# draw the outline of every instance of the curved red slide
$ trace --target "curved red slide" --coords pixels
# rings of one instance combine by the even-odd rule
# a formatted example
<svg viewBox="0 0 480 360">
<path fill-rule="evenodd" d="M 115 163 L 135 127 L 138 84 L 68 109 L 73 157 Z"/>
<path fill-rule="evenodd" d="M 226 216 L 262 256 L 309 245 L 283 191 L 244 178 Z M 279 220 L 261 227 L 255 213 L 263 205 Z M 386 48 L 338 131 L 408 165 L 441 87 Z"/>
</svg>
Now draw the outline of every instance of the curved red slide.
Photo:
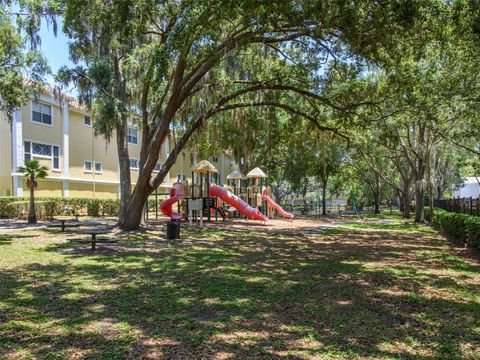
<svg viewBox="0 0 480 360">
<path fill-rule="evenodd" d="M 236 209 L 242 214 L 249 218 L 254 220 L 267 221 L 269 217 L 267 217 L 260 212 L 258 208 L 254 208 L 249 205 L 238 197 L 226 189 L 220 186 L 213 184 L 211 184 L 209 188 L 210 192 L 210 197 L 218 197 L 232 206 Z"/>
<path fill-rule="evenodd" d="M 283 208 L 267 195 L 267 188 L 265 187 L 263 187 L 262 192 L 262 198 L 269 203 L 272 207 L 276 209 L 278 213 L 282 215 L 285 218 L 289 219 L 293 219 L 294 217 L 294 215 L 285 211 Z"/>
<path fill-rule="evenodd" d="M 178 201 L 184 198 L 184 187 L 183 183 L 179 182 L 175 182 L 172 186 L 170 193 L 170 198 L 165 200 L 161 202 L 159 207 L 161 211 L 164 215 L 169 216 L 171 220 L 178 221 L 182 219 L 182 215 L 176 212 L 172 212 L 172 205 Z"/>
</svg>

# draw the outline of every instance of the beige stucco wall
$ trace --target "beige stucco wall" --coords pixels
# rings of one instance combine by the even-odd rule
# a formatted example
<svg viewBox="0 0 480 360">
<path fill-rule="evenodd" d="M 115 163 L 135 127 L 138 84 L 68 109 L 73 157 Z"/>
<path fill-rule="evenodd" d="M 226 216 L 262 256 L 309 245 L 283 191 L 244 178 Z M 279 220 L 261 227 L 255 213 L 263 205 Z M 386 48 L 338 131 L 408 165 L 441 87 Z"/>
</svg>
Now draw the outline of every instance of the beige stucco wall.
<svg viewBox="0 0 480 360">
<path fill-rule="evenodd" d="M 52 170 L 52 159 L 43 159 L 37 156 L 33 156 L 34 159 L 38 159 L 42 165 L 47 166 L 49 175 L 53 177 L 62 177 L 63 165 L 62 132 L 62 117 L 59 106 L 52 101 L 47 101 L 44 99 L 40 99 L 37 101 L 51 106 L 52 110 L 52 126 L 42 125 L 31 121 L 32 113 L 31 115 L 32 101 L 30 101 L 23 107 L 21 112 L 23 129 L 23 141 L 32 141 L 46 144 L 59 146 L 59 151 L 60 171 Z"/>
<path fill-rule="evenodd" d="M 90 183 L 70 183 L 70 197 L 85 197 L 102 199 L 103 198 L 110 198 L 114 199 L 118 198 L 118 193 L 117 186 L 115 185 L 96 184 Z"/>
<path fill-rule="evenodd" d="M 47 179 L 43 180 L 39 180 L 37 189 L 35 191 L 35 196 L 44 197 L 62 197 L 62 182 L 57 180 L 50 180 Z M 23 184 L 23 188 L 24 196 L 29 196 L 29 190 L 26 184 L 26 180 L 24 178 Z"/>
<path fill-rule="evenodd" d="M 70 164 L 69 177 L 75 179 L 79 179 L 114 182 L 118 181 L 117 171 L 118 167 L 115 137 L 113 138 L 108 143 L 103 136 L 95 136 L 93 127 L 88 127 L 83 124 L 84 114 L 76 111 L 70 111 L 69 116 L 69 139 L 70 145 L 69 160 Z M 93 170 L 91 173 L 84 171 L 84 164 L 85 160 L 90 160 L 94 169 L 94 162 L 102 162 L 102 173 L 96 173 Z"/>
</svg>

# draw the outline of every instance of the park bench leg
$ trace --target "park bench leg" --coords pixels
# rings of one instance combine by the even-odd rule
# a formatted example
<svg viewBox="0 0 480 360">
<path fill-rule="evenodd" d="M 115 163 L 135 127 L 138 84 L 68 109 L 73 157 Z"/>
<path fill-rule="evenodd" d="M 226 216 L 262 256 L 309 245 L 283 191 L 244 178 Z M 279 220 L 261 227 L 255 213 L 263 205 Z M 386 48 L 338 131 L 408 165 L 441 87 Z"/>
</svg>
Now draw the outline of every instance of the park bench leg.
<svg viewBox="0 0 480 360">
<path fill-rule="evenodd" d="M 91 248 L 93 252 L 96 248 L 96 234 L 93 234 L 92 237 L 92 246 Z"/>
</svg>

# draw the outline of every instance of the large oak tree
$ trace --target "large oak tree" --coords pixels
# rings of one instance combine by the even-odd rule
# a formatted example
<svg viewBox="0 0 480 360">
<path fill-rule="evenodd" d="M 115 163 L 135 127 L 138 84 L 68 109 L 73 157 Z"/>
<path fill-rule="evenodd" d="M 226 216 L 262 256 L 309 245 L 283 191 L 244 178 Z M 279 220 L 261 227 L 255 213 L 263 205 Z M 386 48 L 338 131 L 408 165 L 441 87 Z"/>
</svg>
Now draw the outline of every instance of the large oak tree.
<svg viewBox="0 0 480 360">
<path fill-rule="evenodd" d="M 293 105 L 258 99 L 255 93 L 293 92 L 313 103 L 325 104 L 340 111 L 351 112 L 355 106 L 340 99 L 322 97 L 321 88 L 298 82 L 293 79 L 275 78 L 244 81 L 227 76 L 223 69 L 230 56 L 260 44 L 271 48 L 290 62 L 307 68 L 314 73 L 319 71 L 319 54 L 327 54 L 333 57 L 349 56 L 353 62 L 356 55 L 374 59 L 385 51 L 398 51 L 392 39 L 396 37 L 407 38 L 407 30 L 414 27 L 420 6 L 415 2 L 403 1 L 390 3 L 329 1 L 204 1 L 196 0 L 172 1 L 134 0 L 112 1 L 86 0 L 65 0 L 65 32 L 71 37 L 71 56 L 81 64 L 75 69 L 64 69 L 60 77 L 65 82 L 72 80 L 81 88 L 83 100 L 90 102 L 96 116 L 96 131 L 107 136 L 116 135 L 121 183 L 121 203 L 120 226 L 126 230 L 139 227 L 143 207 L 148 195 L 161 184 L 179 154 L 191 137 L 209 118 L 226 111 L 249 106 L 278 107 L 290 112 L 299 113 Z M 130 176 L 127 131 L 128 121 L 135 121 L 142 130 L 142 143 L 138 180 L 132 192 Z M 163 143 L 167 139 L 175 121 L 183 121 L 183 130 L 158 173 L 152 176 Z M 315 118 L 307 116 L 319 128 L 323 127 Z"/>
</svg>

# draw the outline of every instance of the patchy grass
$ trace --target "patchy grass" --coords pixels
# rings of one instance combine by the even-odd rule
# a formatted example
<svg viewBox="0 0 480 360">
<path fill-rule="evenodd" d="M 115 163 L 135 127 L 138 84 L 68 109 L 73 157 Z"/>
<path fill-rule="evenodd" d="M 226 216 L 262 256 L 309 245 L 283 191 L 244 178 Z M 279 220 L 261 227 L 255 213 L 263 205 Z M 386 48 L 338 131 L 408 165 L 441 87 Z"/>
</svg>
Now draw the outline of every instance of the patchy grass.
<svg viewBox="0 0 480 360">
<path fill-rule="evenodd" d="M 342 215 L 340 216 L 347 219 L 351 218 L 364 219 L 394 219 L 392 218 L 399 219 L 403 219 L 403 214 L 397 209 L 388 210 L 390 209 L 384 209 L 378 214 L 369 213 L 363 214 L 362 213 L 356 214 Z"/>
<path fill-rule="evenodd" d="M 0 358 L 17 359 L 44 358 L 48 359 L 201 358 L 209 359 L 286 358 L 292 359 L 347 358 L 397 359 L 406 358 L 480 359 L 480 274 L 478 257 L 467 256 L 464 249 L 453 249 L 446 240 L 427 228 L 394 219 L 392 223 L 346 223 L 322 233 L 302 234 L 298 232 L 273 234 L 258 228 L 251 231 L 234 231 L 228 228 L 203 230 L 182 228 L 182 239 L 178 241 L 163 241 L 164 229 L 119 235 L 121 240 L 117 246 L 102 247 L 94 254 L 79 244 L 66 243 L 64 234 L 54 231 L 38 230 L 0 235 Z"/>
<path fill-rule="evenodd" d="M 338 229 L 355 230 L 384 231 L 390 231 L 409 233 L 415 233 L 434 234 L 435 232 L 432 228 L 425 225 L 421 225 L 408 220 L 398 219 L 394 220 L 390 219 L 391 220 L 385 220 L 385 222 L 346 222 L 340 225 Z"/>
</svg>

